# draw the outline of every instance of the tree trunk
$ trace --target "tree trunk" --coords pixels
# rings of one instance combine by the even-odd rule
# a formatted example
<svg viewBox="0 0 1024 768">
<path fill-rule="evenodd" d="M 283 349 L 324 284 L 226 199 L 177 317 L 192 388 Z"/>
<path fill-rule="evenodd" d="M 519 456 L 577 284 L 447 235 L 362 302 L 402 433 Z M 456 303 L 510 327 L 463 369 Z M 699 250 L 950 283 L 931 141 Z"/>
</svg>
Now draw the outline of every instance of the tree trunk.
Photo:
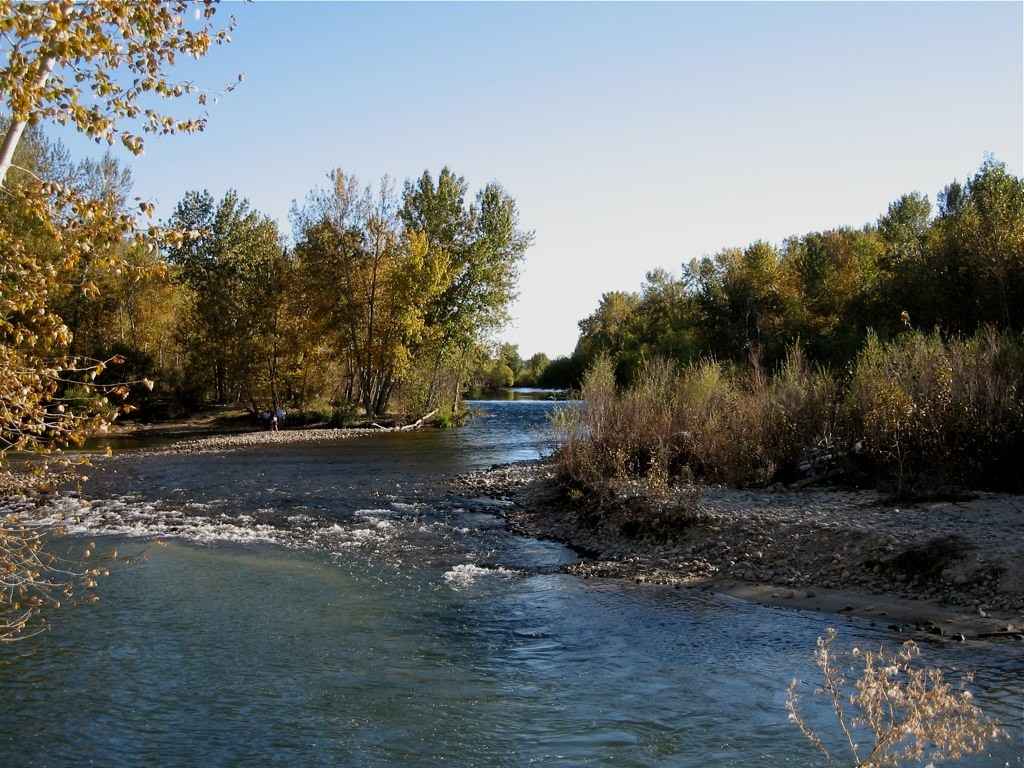
<svg viewBox="0 0 1024 768">
<path fill-rule="evenodd" d="M 26 120 L 12 122 L 0 147 L 0 187 L 3 186 L 8 171 L 13 160 L 14 153 L 28 124 Z M 36 87 L 41 90 L 45 85 L 54 67 L 55 61 L 52 57 L 45 60 L 42 71 L 37 79 Z"/>
</svg>

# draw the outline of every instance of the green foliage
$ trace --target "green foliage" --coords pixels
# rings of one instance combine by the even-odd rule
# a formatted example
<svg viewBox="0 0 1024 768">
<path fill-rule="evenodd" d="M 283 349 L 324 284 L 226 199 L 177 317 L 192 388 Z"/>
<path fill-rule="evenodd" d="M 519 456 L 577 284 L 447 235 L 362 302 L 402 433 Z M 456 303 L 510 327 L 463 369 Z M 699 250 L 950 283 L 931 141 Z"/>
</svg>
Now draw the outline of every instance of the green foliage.
<svg viewBox="0 0 1024 768">
<path fill-rule="evenodd" d="M 871 329 L 884 341 L 895 337 L 909 324 L 926 330 L 939 326 L 946 335 L 971 334 L 987 323 L 1017 331 L 1024 330 L 1024 180 L 1009 174 L 1004 166 L 989 158 L 965 185 L 954 181 L 940 194 L 938 215 L 933 217 L 929 198 L 916 192 L 901 197 L 874 223 L 858 229 L 842 228 L 790 237 L 780 247 L 758 241 L 743 249 L 731 248 L 687 264 L 678 278 L 660 270 L 649 273 L 640 293 L 608 292 L 592 314 L 580 322 L 580 337 L 571 363 L 561 361 L 550 373 L 564 384 L 578 385 L 583 370 L 601 353 L 612 355 L 619 384 L 630 383 L 647 358 L 664 357 L 686 364 L 705 357 L 741 364 L 753 353 L 770 367 L 780 365 L 788 348 L 798 341 L 810 360 L 838 369 L 854 360 Z"/>
<path fill-rule="evenodd" d="M 426 413 L 443 406 L 455 414 L 467 369 L 483 339 L 506 319 L 507 306 L 513 297 L 519 262 L 532 237 L 519 230 L 515 202 L 494 183 L 481 190 L 473 204 L 466 204 L 466 183 L 444 168 L 436 180 L 428 173 L 406 184 L 400 201 L 386 178 L 377 190 L 360 191 L 357 182 L 340 171 L 331 174 L 331 188 L 312 192 L 304 205 L 293 210 L 298 297 L 306 333 L 326 339 L 343 379 L 336 385 L 342 400 L 359 404 L 367 414 L 383 414 L 396 392 L 411 412 Z M 510 382 L 504 368 L 496 372 L 503 385 Z M 516 350 L 509 349 L 509 360 L 521 367 Z"/>
<path fill-rule="evenodd" d="M 287 267 L 276 223 L 250 208 L 249 203 L 230 190 L 218 203 L 208 192 L 188 192 L 177 206 L 170 225 L 190 233 L 182 243 L 167 250 L 168 260 L 178 268 L 179 280 L 191 290 L 194 300 L 186 331 L 188 366 L 197 376 L 205 375 L 219 403 L 235 402 L 246 396 L 253 401 L 252 385 L 257 374 L 274 354 L 277 312 L 282 300 Z M 277 384 L 272 370 L 270 386 L 273 390 Z"/>
<path fill-rule="evenodd" d="M 580 387 L 585 368 L 582 356 L 574 355 L 572 356 L 560 356 L 549 362 L 538 377 L 536 382 L 538 386 L 546 388 L 575 390 Z"/>
<path fill-rule="evenodd" d="M 549 357 L 542 353 L 537 353 L 527 360 L 516 374 L 515 386 L 528 387 L 535 387 L 542 386 L 541 382 L 545 372 L 550 363 Z"/>
</svg>

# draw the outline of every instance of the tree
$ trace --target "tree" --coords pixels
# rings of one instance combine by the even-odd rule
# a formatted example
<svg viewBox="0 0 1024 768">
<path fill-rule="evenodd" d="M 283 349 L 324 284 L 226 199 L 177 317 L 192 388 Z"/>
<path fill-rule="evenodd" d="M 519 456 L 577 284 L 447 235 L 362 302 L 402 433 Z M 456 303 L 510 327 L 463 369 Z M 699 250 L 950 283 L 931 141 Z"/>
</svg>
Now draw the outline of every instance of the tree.
<svg viewBox="0 0 1024 768">
<path fill-rule="evenodd" d="M 844 227 L 789 237 L 780 247 L 761 241 L 690 261 L 678 279 L 661 269 L 650 272 L 639 294 L 613 291 L 603 295 L 596 310 L 580 322 L 580 334 L 573 360 L 555 360 L 545 380 L 565 382 L 573 371 L 582 371 L 601 352 L 613 356 L 618 384 L 628 384 L 642 362 L 660 356 L 684 363 L 703 356 L 740 364 L 754 355 L 770 368 L 782 363 L 788 346 L 798 342 L 813 361 L 835 367 L 846 365 L 856 356 L 871 330 L 884 340 L 905 332 L 908 326 L 927 329 L 938 327 L 946 335 L 971 333 L 986 324 L 1015 329 L 1024 328 L 1024 182 L 1007 172 L 1005 166 L 989 157 L 966 183 L 952 182 L 939 194 L 939 214 L 934 218 L 928 197 L 917 192 L 901 196 L 873 223 L 858 228 Z"/>
<path fill-rule="evenodd" d="M 515 383 L 519 386 L 534 387 L 538 386 L 542 376 L 549 365 L 551 361 L 544 353 L 536 353 L 529 358 L 518 375 Z"/>
<path fill-rule="evenodd" d="M 518 345 L 507 343 L 499 345 L 498 354 L 499 359 L 512 371 L 513 377 L 513 382 L 517 379 L 524 366 L 524 362 L 519 354 Z"/>
<path fill-rule="evenodd" d="M 424 172 L 416 181 L 405 184 L 400 215 L 405 228 L 424 233 L 429 251 L 443 253 L 449 264 L 450 279 L 445 289 L 432 299 L 424 318 L 431 340 L 433 363 L 430 373 L 429 399 L 432 403 L 441 393 L 437 384 L 445 361 L 456 370 L 452 409 L 457 406 L 462 379 L 472 347 L 505 322 L 509 305 L 514 298 L 520 262 L 533 239 L 533 233 L 520 230 L 516 203 L 497 183 L 491 183 L 478 192 L 473 205 L 466 205 L 467 184 L 445 166 L 438 175 L 436 182 L 429 172 Z"/>
<path fill-rule="evenodd" d="M 205 105 L 209 96 L 190 82 L 173 83 L 164 72 L 179 54 L 201 59 L 213 45 L 229 42 L 234 20 L 225 29 L 216 30 L 210 22 L 216 11 L 216 0 L 114 0 L 102 3 L 76 3 L 69 0 L 53 0 L 35 3 L 0 0 L 0 29 L 9 43 L 4 66 L 0 71 L 0 90 L 5 95 L 12 118 L 0 148 L 0 185 L 4 182 L 16 148 L 27 126 L 46 121 L 72 126 L 91 138 L 111 144 L 118 140 L 131 154 L 140 155 L 145 144 L 140 134 L 196 133 L 206 126 L 205 116 L 177 120 L 154 104 L 194 94 L 200 105 Z M 189 27 L 189 16 L 193 16 L 199 23 Z"/>
<path fill-rule="evenodd" d="M 426 232 L 402 228 L 390 182 L 385 177 L 376 191 L 368 188 L 359 193 L 357 181 L 339 170 L 330 174 L 331 188 L 312 192 L 304 207 L 295 206 L 292 217 L 297 236 L 296 253 L 298 276 L 308 315 L 318 318 L 319 330 L 330 338 L 342 364 L 346 381 L 341 388 L 345 402 L 358 403 L 369 416 L 384 413 L 397 386 L 404 381 L 432 330 L 428 327 L 427 314 L 439 294 L 451 286 L 452 268 L 446 251 L 429 246 Z"/>
<path fill-rule="evenodd" d="M 123 269 L 126 244 L 152 249 L 160 239 L 175 239 L 175 233 L 162 233 L 155 227 L 140 227 L 116 195 L 78 190 L 64 179 L 48 179 L 27 168 L 17 168 L 17 178 L 9 178 L 15 153 L 27 128 L 47 121 L 71 126 L 99 141 L 119 142 L 134 154 L 143 152 L 141 133 L 195 132 L 203 128 L 204 118 L 175 120 L 153 105 L 198 91 L 191 83 L 171 83 L 165 71 L 177 55 L 204 56 L 212 44 L 228 41 L 230 28 L 215 31 L 210 20 L 217 9 L 210 1 L 200 3 L 114 0 L 100 4 L 78 4 L 65 0 L 36 3 L 0 0 L 0 32 L 8 45 L 0 77 L 0 88 L 11 114 L 0 150 L 0 176 L 9 212 L 0 228 L 0 243 L 7 265 L 0 283 L 0 367 L 6 374 L 0 394 L 4 415 L 0 424 L 0 449 L 38 447 L 69 439 L 80 440 L 90 428 L 103 426 L 102 415 L 70 413 L 55 400 L 69 379 L 94 380 L 111 361 L 79 360 L 68 353 L 74 336 L 52 300 L 72 289 L 95 295 L 99 288 L 90 274 L 82 281 L 83 263 L 96 273 Z M 186 19 L 186 11 L 199 8 L 198 19 Z M 142 212 L 151 213 L 150 203 L 139 203 Z M 105 393 L 124 392 L 114 386 Z"/>
<path fill-rule="evenodd" d="M 277 405 L 277 351 L 276 330 L 284 294 L 284 280 L 287 267 L 276 222 L 256 211 L 234 191 L 230 191 L 217 203 L 207 191 L 186 193 L 169 221 L 172 227 L 193 233 L 189 238 L 167 249 L 169 261 L 179 268 L 180 279 L 191 288 L 195 297 L 188 344 L 194 375 L 207 371 L 218 403 L 234 402 L 246 395 L 254 410 L 258 410 L 253 385 L 258 371 L 265 365 L 273 406 Z"/>
<path fill-rule="evenodd" d="M 924 241 L 929 229 L 931 210 L 931 204 L 926 196 L 916 192 L 901 196 L 899 200 L 889 205 L 887 213 L 878 219 L 878 230 L 887 246 L 888 253 L 892 263 L 898 263 L 906 259 L 919 257 L 924 248 Z"/>
<path fill-rule="evenodd" d="M 44 450 L 68 441 L 80 441 L 93 429 L 103 429 L 112 412 L 106 398 L 122 399 L 129 393 L 125 382 L 97 386 L 96 379 L 120 359 L 90 360 L 70 354 L 73 336 L 53 299 L 73 289 L 94 295 L 100 289 L 90 273 L 83 282 L 80 266 L 88 262 L 96 274 L 125 268 L 126 248 L 154 249 L 157 243 L 178 237 L 139 222 L 111 196 L 77 189 L 65 179 L 50 177 L 14 163 L 23 135 L 45 122 L 69 125 L 97 141 L 119 142 L 136 156 L 143 151 L 142 133 L 194 132 L 203 129 L 204 117 L 177 120 L 162 112 L 159 104 L 192 93 L 202 103 L 207 98 L 190 83 L 172 83 L 165 72 L 179 54 L 202 58 L 213 44 L 229 40 L 228 29 L 215 30 L 210 23 L 216 9 L 213 1 L 107 0 L 101 3 L 79 3 L 63 0 L 36 3 L 0 0 L 0 36 L 6 45 L 0 69 L 0 93 L 10 114 L 0 144 L 0 185 L 5 201 L 0 219 L 0 252 L 5 256 L 0 282 L 0 457 L 12 448 Z M 92 583 L 93 572 L 59 573 L 40 555 L 46 531 L 5 523 L 0 526 L 0 566 L 10 587 L 0 595 L 0 637 L 6 639 L 21 631 L 41 607 L 52 603 L 69 588 L 69 579 L 87 587 Z M 75 411 L 66 392 L 75 385 L 95 393 L 84 411 Z M 152 205 L 140 201 L 140 211 L 151 215 Z M 196 8 L 198 18 L 186 18 Z"/>
</svg>

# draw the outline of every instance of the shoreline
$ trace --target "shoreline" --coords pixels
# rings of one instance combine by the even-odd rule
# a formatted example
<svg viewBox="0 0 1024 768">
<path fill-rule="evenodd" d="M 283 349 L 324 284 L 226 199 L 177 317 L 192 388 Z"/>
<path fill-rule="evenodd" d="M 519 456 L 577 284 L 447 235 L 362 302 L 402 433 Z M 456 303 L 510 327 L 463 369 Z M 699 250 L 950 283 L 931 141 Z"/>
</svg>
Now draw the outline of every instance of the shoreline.
<svg viewBox="0 0 1024 768">
<path fill-rule="evenodd" d="M 252 428 L 241 430 L 200 430 L 188 432 L 145 432 L 111 435 L 117 439 L 150 438 L 156 437 L 169 439 L 168 444 L 157 447 L 151 447 L 141 443 L 135 451 L 125 452 L 123 448 L 115 449 L 114 455 L 146 455 L 223 452 L 270 445 L 282 445 L 337 441 L 379 434 L 410 432 L 434 427 L 428 422 L 396 426 L 362 426 L 340 427 L 306 426 L 273 430 L 262 428 Z"/>
<path fill-rule="evenodd" d="M 452 492 L 504 500 L 502 512 L 511 531 L 530 537 L 557 541 L 573 549 L 581 559 L 564 570 L 583 578 L 608 578 L 681 588 L 709 590 L 756 603 L 799 610 L 857 616 L 885 626 L 900 635 L 931 642 L 1024 641 L 1024 497 L 982 493 L 966 501 L 896 506 L 874 491 L 754 491 L 707 487 L 697 503 L 697 515 L 671 536 L 646 536 L 622 531 L 624 515 L 595 510 L 593 504 L 567 499 L 558 487 L 551 464 L 537 461 L 504 465 L 460 476 L 449 483 Z"/>
</svg>

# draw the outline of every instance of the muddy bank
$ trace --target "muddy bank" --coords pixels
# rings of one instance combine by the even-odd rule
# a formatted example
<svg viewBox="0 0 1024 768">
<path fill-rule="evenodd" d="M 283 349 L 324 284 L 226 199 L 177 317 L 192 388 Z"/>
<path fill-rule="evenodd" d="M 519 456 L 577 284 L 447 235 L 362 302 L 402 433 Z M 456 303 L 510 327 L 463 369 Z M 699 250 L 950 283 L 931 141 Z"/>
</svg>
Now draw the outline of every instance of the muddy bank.
<svg viewBox="0 0 1024 768">
<path fill-rule="evenodd" d="M 583 577 L 606 577 L 718 590 L 738 597 L 798 608 L 862 615 L 908 633 L 924 632 L 935 637 L 1024 640 L 1024 497 L 982 493 L 965 500 L 908 505 L 890 502 L 875 491 L 748 491 L 716 487 L 701 489 L 673 528 L 632 513 L 630 509 L 596 509 L 594 504 L 567 496 L 555 481 L 549 464 L 512 464 L 454 479 L 453 491 L 508 500 L 504 513 L 511 528 L 528 536 L 557 540 L 574 548 L 582 558 L 567 569 Z"/>
</svg>

